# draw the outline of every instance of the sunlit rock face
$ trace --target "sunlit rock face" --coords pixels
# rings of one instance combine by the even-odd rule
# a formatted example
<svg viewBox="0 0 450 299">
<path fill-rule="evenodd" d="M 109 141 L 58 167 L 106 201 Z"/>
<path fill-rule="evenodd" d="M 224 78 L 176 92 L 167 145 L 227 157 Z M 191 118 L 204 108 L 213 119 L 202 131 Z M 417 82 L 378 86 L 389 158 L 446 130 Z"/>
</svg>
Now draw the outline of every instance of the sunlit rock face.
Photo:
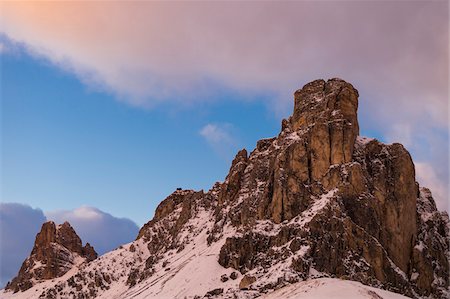
<svg viewBox="0 0 450 299">
<path fill-rule="evenodd" d="M 320 80 L 314 81 L 306 85 L 301 89 L 295 92 L 295 98 L 294 113 L 290 120 L 293 130 L 309 130 L 308 139 L 313 158 L 311 167 L 314 179 L 319 179 L 328 169 L 330 165 L 345 163 L 351 161 L 356 138 L 359 134 L 359 128 L 357 116 L 358 100 L 358 92 L 351 84 L 339 79 L 332 79 L 328 81 Z"/>
<path fill-rule="evenodd" d="M 358 101 L 358 91 L 350 84 L 340 79 L 315 80 L 294 93 L 295 102 L 293 115 L 282 123 L 282 130 L 277 138 L 262 140 L 248 158 L 239 153 L 232 165 L 229 176 L 222 185 L 222 190 L 239 190 L 227 198 L 221 197 L 220 204 L 228 202 L 232 212 L 219 218 L 229 217 L 234 226 L 255 227 L 265 219 L 282 227 L 279 233 L 270 237 L 247 233 L 243 238 L 229 238 L 222 249 L 219 263 L 246 272 L 277 259 L 277 254 L 270 255 L 270 248 L 289 244 L 291 254 L 296 255 L 290 246 L 300 239 L 302 244 L 308 244 L 309 248 L 300 263 L 298 258 L 293 260 L 291 268 L 305 271 L 312 267 L 320 271 L 369 283 L 389 286 L 410 296 L 416 294 L 429 294 L 433 276 L 441 270 L 442 284 L 438 286 L 434 280 L 434 290 L 448 288 L 448 278 L 443 276 L 444 271 L 448 276 L 448 241 L 443 237 L 448 236 L 448 228 L 444 224 L 449 217 L 443 213 L 435 217 L 443 220 L 432 223 L 441 228 L 441 233 L 432 234 L 441 241 L 434 240 L 439 256 L 431 257 L 429 253 L 419 255 L 431 264 L 431 260 L 439 260 L 438 272 L 432 269 L 418 271 L 413 265 L 418 257 L 417 246 L 421 243 L 419 215 L 423 196 L 415 179 L 414 164 L 408 151 L 400 144 L 384 144 L 376 140 L 360 137 L 357 115 Z M 314 205 L 334 190 L 332 200 L 302 228 L 294 222 L 314 212 Z M 409 277 L 417 278 L 417 272 L 422 272 L 420 282 L 427 281 L 428 287 L 416 285 Z M 431 210 L 437 213 L 435 206 Z M 280 259 L 286 258 L 282 253 Z"/>
<path fill-rule="evenodd" d="M 121 298 L 192 298 L 205 296 L 223 298 L 254 298 L 309 278 L 332 277 L 356 281 L 413 297 L 445 298 L 449 296 L 449 216 L 437 210 L 430 191 L 419 186 L 415 179 L 414 164 L 408 151 L 401 144 L 384 144 L 376 140 L 359 136 L 358 109 L 358 91 L 350 84 L 340 79 L 312 81 L 294 93 L 294 114 L 282 122 L 279 136 L 258 141 L 255 149 L 249 153 L 244 149 L 237 153 L 225 181 L 216 183 L 209 191 L 177 190 L 158 205 L 153 219 L 142 227 L 135 241 L 81 266 L 74 274 L 57 281 L 51 286 L 36 290 L 44 297 L 63 298 L 72 292 L 87 298 L 117 296 Z M 67 250 L 92 260 L 95 255 L 83 253 L 81 242 L 69 229 L 62 230 L 64 237 L 58 237 L 53 224 L 37 236 L 38 244 L 59 244 Z M 45 253 L 33 249 L 33 254 L 45 260 Z M 43 279 L 60 275 L 63 271 L 46 275 Z"/>
</svg>

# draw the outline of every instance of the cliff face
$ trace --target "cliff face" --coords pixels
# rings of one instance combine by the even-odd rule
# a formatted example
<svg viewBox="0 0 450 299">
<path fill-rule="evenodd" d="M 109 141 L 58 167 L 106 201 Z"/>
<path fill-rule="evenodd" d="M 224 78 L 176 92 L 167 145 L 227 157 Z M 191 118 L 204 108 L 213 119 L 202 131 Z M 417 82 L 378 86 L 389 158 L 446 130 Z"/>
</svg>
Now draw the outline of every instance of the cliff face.
<svg viewBox="0 0 450 299">
<path fill-rule="evenodd" d="M 56 278 L 62 276 L 76 265 L 84 261 L 88 262 L 97 258 L 97 254 L 92 246 L 88 242 L 83 248 L 81 240 L 69 223 L 67 222 L 57 226 L 54 222 L 49 221 L 43 224 L 41 230 L 37 235 L 35 241 L 31 254 L 23 263 L 17 276 L 5 288 L 15 292 L 27 290 L 32 287 L 34 283 L 45 280 Z"/>
<path fill-rule="evenodd" d="M 245 149 L 238 152 L 223 183 L 217 183 L 208 191 L 178 190 L 162 201 L 156 210 L 154 218 L 142 227 L 136 241 L 97 259 L 81 269 L 73 276 L 41 292 L 44 297 L 49 295 L 62 297 L 76 290 L 85 297 L 110 296 L 122 286 L 121 298 L 140 298 L 214 296 L 226 298 L 252 298 L 308 278 L 334 277 L 358 281 L 368 285 L 386 289 L 416 298 L 423 297 L 444 298 L 449 295 L 449 222 L 447 214 L 438 212 L 430 191 L 420 187 L 415 180 L 414 164 L 407 150 L 401 144 L 385 144 L 373 139 L 360 137 L 357 114 L 358 92 L 351 84 L 339 79 L 313 81 L 296 92 L 293 116 L 283 121 L 280 134 L 276 137 L 258 141 L 256 148 L 249 154 Z M 110 268 L 112 260 L 115 266 Z"/>
<path fill-rule="evenodd" d="M 289 267 L 305 276 L 310 268 L 327 273 L 389 288 L 411 296 L 428 294 L 433 291 L 436 296 L 440 289 L 448 289 L 448 227 L 440 223 L 449 220 L 447 215 L 436 216 L 433 226 L 441 227 L 440 233 L 435 232 L 426 237 L 421 233 L 424 224 L 420 222 L 424 201 L 415 178 L 414 165 L 408 151 L 400 144 L 385 145 L 375 140 L 358 137 L 359 129 L 357 117 L 358 93 L 350 84 L 338 79 L 326 81 L 318 80 L 310 83 L 295 93 L 295 106 L 293 116 L 283 122 L 282 131 L 277 138 L 260 141 L 248 159 L 243 159 L 240 152 L 233 163 L 228 177 L 221 187 L 222 190 L 240 190 L 225 194 L 221 201 L 231 206 L 231 212 L 219 208 L 220 219 L 229 218 L 234 226 L 256 228 L 261 221 L 268 220 L 279 227 L 279 233 L 269 237 L 252 229 L 241 238 L 228 239 L 221 252 L 219 263 L 226 267 L 232 267 L 244 272 L 249 271 L 264 272 L 264 263 L 272 262 L 271 247 L 290 247 L 281 255 L 296 255 L 291 247 L 299 237 L 302 246 L 308 247 L 300 261 L 295 257 Z M 329 199 L 322 211 L 303 227 L 297 224 L 314 212 L 314 206 L 325 198 Z M 435 240 L 433 253 L 417 252 L 431 235 Z M 418 264 L 435 265 L 432 267 L 417 269 Z M 430 204 L 429 209 L 436 213 L 435 204 Z M 441 277 L 439 283 L 430 277 Z M 428 201 L 434 202 L 429 194 Z"/>
</svg>

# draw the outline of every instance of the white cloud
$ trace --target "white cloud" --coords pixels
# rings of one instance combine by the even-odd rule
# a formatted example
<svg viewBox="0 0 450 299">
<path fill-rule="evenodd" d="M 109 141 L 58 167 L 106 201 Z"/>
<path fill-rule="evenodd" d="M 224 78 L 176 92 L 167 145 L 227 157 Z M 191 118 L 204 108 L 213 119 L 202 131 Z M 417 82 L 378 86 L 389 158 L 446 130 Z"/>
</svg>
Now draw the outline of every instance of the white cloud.
<svg viewBox="0 0 450 299">
<path fill-rule="evenodd" d="M 226 123 L 217 123 L 215 124 L 211 123 L 204 126 L 199 132 L 200 136 L 202 136 L 211 148 L 222 158 L 230 162 L 234 156 L 238 148 L 238 142 L 235 136 L 237 133 L 236 129 L 230 124 Z"/>
<path fill-rule="evenodd" d="M 412 133 L 412 125 L 409 123 L 394 123 L 393 125 L 387 128 L 386 127 L 387 134 L 386 132 L 385 140 L 388 142 L 397 142 L 402 144 L 407 148 L 411 146 L 413 140 Z"/>
<path fill-rule="evenodd" d="M 273 103 L 274 110 L 290 107 L 292 92 L 308 80 L 339 76 L 366 90 L 377 90 L 372 100 L 374 112 L 391 111 L 403 106 L 403 113 L 397 113 L 397 117 L 417 117 L 425 111 L 442 125 L 447 119 L 447 109 L 436 108 L 429 110 L 424 107 L 445 107 L 448 77 L 448 3 L 393 2 L 373 2 L 358 3 L 352 2 L 294 2 L 278 3 L 264 2 L 242 3 L 120 2 L 25 3 L 9 2 L 2 4 L 2 31 L 12 39 L 25 43 L 27 49 L 35 55 L 48 59 L 57 65 L 75 74 L 86 84 L 113 92 L 132 105 L 151 106 L 163 101 L 189 102 L 214 98 L 215 84 L 245 93 L 272 92 L 281 103 Z M 425 20 L 429 26 L 423 26 Z"/>
<path fill-rule="evenodd" d="M 82 207 L 76 209 L 72 211 L 69 211 L 62 215 L 60 216 L 63 217 L 74 218 L 88 220 L 96 220 L 101 219 L 102 215 L 100 211 L 97 209 L 90 207 L 86 206 L 82 206 Z"/>
<path fill-rule="evenodd" d="M 443 210 L 449 211 L 450 210 L 449 206 L 448 195 L 449 194 L 448 185 L 446 178 L 438 176 L 433 166 L 429 163 L 415 162 L 416 180 L 419 182 L 420 186 L 429 188 L 432 192 L 433 198 L 435 199 L 438 209 Z"/>
<path fill-rule="evenodd" d="M 213 124 L 206 124 L 200 131 L 200 135 L 204 137 L 210 144 L 228 144 L 233 143 L 233 139 L 230 135 L 229 130 L 232 126 L 228 124 L 223 125 Z"/>
</svg>

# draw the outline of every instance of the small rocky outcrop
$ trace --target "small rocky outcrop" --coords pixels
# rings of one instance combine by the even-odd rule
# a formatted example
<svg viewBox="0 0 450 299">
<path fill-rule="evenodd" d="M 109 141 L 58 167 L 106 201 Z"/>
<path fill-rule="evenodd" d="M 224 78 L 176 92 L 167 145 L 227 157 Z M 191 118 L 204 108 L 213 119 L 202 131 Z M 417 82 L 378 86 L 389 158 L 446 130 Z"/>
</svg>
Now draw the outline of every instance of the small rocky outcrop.
<svg viewBox="0 0 450 299">
<path fill-rule="evenodd" d="M 68 222 L 58 225 L 51 221 L 43 224 L 40 232 L 37 234 L 33 248 L 29 257 L 23 263 L 17 276 L 11 282 L 7 284 L 6 289 L 13 290 L 14 292 L 26 290 L 33 286 L 33 282 L 51 279 L 59 277 L 65 274 L 75 265 L 80 262 L 80 258 L 84 261 L 88 262 L 97 258 L 97 254 L 92 246 L 88 243 L 82 247 L 82 241 Z"/>
<path fill-rule="evenodd" d="M 248 289 L 252 283 L 254 283 L 256 280 L 256 278 L 252 276 L 245 275 L 241 280 L 239 284 L 239 289 L 244 290 Z"/>
<path fill-rule="evenodd" d="M 214 297 L 221 295 L 223 292 L 223 288 L 216 288 L 216 289 L 209 291 L 205 294 L 206 299 L 207 298 Z"/>
</svg>

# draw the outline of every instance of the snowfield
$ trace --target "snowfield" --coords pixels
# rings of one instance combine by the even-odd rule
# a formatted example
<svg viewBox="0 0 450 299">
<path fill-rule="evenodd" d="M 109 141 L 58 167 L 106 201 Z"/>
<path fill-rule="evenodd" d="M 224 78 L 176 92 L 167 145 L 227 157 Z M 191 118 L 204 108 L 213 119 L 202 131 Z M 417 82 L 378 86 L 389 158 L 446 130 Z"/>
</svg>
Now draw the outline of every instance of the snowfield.
<svg viewBox="0 0 450 299">
<path fill-rule="evenodd" d="M 318 278 L 316 279 L 311 279 L 293 284 L 263 295 L 258 298 L 265 299 L 347 299 L 404 299 L 409 298 L 402 295 L 364 285 L 358 282 L 329 278 Z M 185 269 L 185 281 L 181 276 L 174 280 L 162 290 L 160 289 L 161 285 L 164 281 L 164 276 L 157 280 L 152 280 L 152 283 L 148 283 L 138 288 L 133 288 L 128 291 L 124 290 L 115 290 L 123 294 L 112 297 L 102 296 L 98 298 L 121 298 L 125 299 L 129 298 L 140 299 L 148 298 L 159 299 L 193 298 L 194 296 L 185 295 L 198 288 L 186 289 L 186 282 L 198 281 L 199 275 L 204 273 L 201 265 L 199 265 L 199 271 L 187 272 L 194 269 L 192 267 Z M 19 293 L 12 296 L 12 293 L 1 293 L 0 298 L 37 298 L 39 293 L 37 290 L 34 294 L 29 292 Z M 252 291 L 237 293 L 235 297 L 231 297 L 227 294 L 218 296 L 213 298 L 248 298 L 251 292 Z M 198 289 L 206 289 L 208 284 L 203 285 L 199 282 Z M 178 288 L 175 283 L 180 283 Z M 172 277 L 169 274 L 166 279 Z"/>
<path fill-rule="evenodd" d="M 329 278 L 318 278 L 296 283 L 285 287 L 260 297 L 262 299 L 275 299 L 279 298 L 288 299 L 331 299 L 329 298 L 338 299 L 396 299 L 409 298 L 402 295 L 364 285 L 358 282 L 337 279 Z"/>
</svg>

